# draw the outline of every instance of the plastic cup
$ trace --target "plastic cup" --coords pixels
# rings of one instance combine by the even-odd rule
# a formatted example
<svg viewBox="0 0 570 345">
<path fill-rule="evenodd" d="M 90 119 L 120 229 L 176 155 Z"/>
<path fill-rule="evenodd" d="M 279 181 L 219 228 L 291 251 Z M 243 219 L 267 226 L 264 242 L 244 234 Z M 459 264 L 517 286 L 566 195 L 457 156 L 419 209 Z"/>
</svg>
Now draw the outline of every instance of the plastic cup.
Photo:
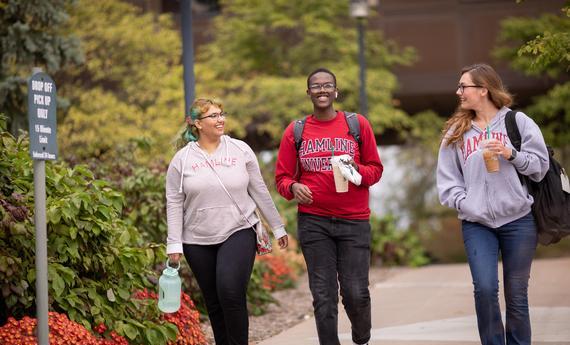
<svg viewBox="0 0 570 345">
<path fill-rule="evenodd" d="M 332 163 L 333 174 L 334 176 L 335 188 L 337 193 L 341 193 L 348 192 L 348 181 L 342 174 L 338 165 L 334 163 Z"/>
<path fill-rule="evenodd" d="M 500 169 L 499 158 L 497 153 L 488 150 L 486 147 L 489 140 L 484 140 L 482 143 L 482 154 L 487 172 L 491 173 L 498 172 Z"/>
</svg>

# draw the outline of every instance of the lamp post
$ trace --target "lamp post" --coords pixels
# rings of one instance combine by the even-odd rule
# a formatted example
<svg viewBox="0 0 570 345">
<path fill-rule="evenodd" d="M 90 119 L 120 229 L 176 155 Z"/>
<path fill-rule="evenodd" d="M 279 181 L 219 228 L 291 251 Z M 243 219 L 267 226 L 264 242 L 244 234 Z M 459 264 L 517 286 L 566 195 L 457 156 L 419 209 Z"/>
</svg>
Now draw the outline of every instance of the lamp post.
<svg viewBox="0 0 570 345">
<path fill-rule="evenodd" d="M 366 89 L 366 67 L 364 34 L 365 36 L 364 28 L 365 20 L 368 16 L 369 12 L 369 5 L 368 0 L 351 0 L 350 7 L 350 15 L 357 19 L 358 40 L 359 52 L 358 57 L 360 69 L 360 94 L 359 99 L 360 113 L 365 116 L 367 115 L 368 111 Z"/>
<path fill-rule="evenodd" d="M 187 115 L 195 96 L 195 87 L 194 64 L 194 57 L 192 33 L 192 9 L 191 11 L 192 0 L 180 0 L 181 10 L 181 26 L 183 46 L 183 55 L 182 57 L 184 69 L 183 73 L 184 79 L 185 101 L 185 108 L 184 113 Z"/>
</svg>

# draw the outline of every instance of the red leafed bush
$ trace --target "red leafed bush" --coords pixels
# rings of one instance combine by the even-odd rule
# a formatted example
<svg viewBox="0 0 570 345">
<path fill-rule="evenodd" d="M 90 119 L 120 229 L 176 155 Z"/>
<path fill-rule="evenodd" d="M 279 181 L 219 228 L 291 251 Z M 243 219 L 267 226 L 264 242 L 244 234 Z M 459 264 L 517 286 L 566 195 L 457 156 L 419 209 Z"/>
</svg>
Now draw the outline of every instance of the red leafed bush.
<svg viewBox="0 0 570 345">
<path fill-rule="evenodd" d="M 271 291 L 293 287 L 296 279 L 296 275 L 292 268 L 287 263 L 286 259 L 282 256 L 265 255 L 263 256 L 258 256 L 257 261 L 261 267 L 262 277 L 262 284 L 264 288 Z"/>
<path fill-rule="evenodd" d="M 189 295 L 182 293 L 182 299 L 180 309 L 175 313 L 166 313 L 162 314 L 162 319 L 177 326 L 179 331 L 178 336 L 175 342 L 169 342 L 168 345 L 202 345 L 207 343 L 203 332 L 200 327 L 199 313 Z M 158 300 L 158 294 L 146 290 L 135 293 L 135 298 L 142 299 L 151 299 Z"/>
<path fill-rule="evenodd" d="M 66 315 L 53 312 L 49 312 L 48 324 L 49 326 L 49 343 L 52 345 L 128 345 L 127 340 L 113 332 L 110 333 L 111 339 L 97 338 L 84 327 L 81 325 L 68 319 Z M 16 320 L 10 317 L 5 325 L 0 328 L 0 339 L 2 345 L 38 345 L 36 333 L 37 320 L 26 316 L 20 320 Z"/>
<path fill-rule="evenodd" d="M 50 311 L 48 320 L 49 330 L 49 339 L 50 345 L 129 345 L 127 340 L 113 331 L 109 332 L 105 324 L 99 324 L 92 329 L 102 335 L 107 333 L 107 338 L 98 338 L 81 325 L 68 319 L 66 315 Z M 177 313 L 162 314 L 162 319 L 177 326 L 179 333 L 176 341 L 167 343 L 171 345 L 202 345 L 207 343 L 199 322 L 199 313 L 190 297 L 183 292 L 181 306 Z M 19 321 L 11 317 L 5 325 L 0 328 L 0 345 L 37 345 L 36 330 L 37 320 L 26 316 Z M 142 299 L 152 299 L 157 300 L 157 294 L 149 291 L 141 291 L 135 294 L 135 298 Z"/>
</svg>

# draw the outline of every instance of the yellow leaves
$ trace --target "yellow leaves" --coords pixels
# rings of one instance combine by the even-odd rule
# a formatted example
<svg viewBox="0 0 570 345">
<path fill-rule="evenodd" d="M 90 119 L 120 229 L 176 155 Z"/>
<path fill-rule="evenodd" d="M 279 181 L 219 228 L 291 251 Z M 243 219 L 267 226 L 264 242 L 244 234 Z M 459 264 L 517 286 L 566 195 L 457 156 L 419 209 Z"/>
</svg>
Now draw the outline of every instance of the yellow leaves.
<svg viewBox="0 0 570 345">
<path fill-rule="evenodd" d="M 70 110 L 60 122 L 58 130 L 61 150 L 64 156 L 89 157 L 112 152 L 117 145 L 126 143 L 133 138 L 147 137 L 153 141 L 152 149 L 149 155 L 157 154 L 167 159 L 172 151 L 172 141 L 184 120 L 184 93 L 180 60 L 181 50 L 181 41 L 171 17 L 166 15 L 144 14 L 136 6 L 117 0 L 81 1 L 71 14 L 71 30 L 80 37 L 86 57 L 86 65 L 67 71 L 71 79 L 63 85 L 61 95 L 71 100 Z"/>
</svg>

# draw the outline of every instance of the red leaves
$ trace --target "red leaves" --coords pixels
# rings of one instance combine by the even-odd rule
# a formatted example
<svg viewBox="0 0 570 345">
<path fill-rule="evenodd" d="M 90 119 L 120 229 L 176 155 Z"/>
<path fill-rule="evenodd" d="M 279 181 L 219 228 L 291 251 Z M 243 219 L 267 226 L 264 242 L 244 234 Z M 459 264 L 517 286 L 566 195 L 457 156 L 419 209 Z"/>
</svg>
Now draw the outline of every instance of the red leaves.
<svg viewBox="0 0 570 345">
<path fill-rule="evenodd" d="M 111 331 L 111 339 L 97 338 L 83 326 L 68 319 L 66 315 L 54 312 L 50 312 L 48 321 L 49 329 L 49 343 L 53 345 L 128 345 L 126 339 Z M 0 328 L 0 337 L 4 342 L 1 344 L 14 345 L 37 345 L 36 330 L 37 324 L 37 320 L 26 316 L 18 321 L 13 318 L 9 318 L 7 324 Z"/>
<path fill-rule="evenodd" d="M 292 287 L 296 278 L 296 274 L 290 267 L 283 256 L 264 255 L 266 256 L 257 256 L 258 263 L 263 266 L 262 275 L 263 287 L 268 290 L 272 291 L 285 288 Z"/>
<path fill-rule="evenodd" d="M 95 332 L 99 333 L 100 334 L 104 334 L 107 329 L 107 328 L 104 323 L 100 323 L 100 324 L 93 328 Z"/>
<path fill-rule="evenodd" d="M 179 332 L 176 341 L 168 343 L 170 345 L 199 345 L 206 344 L 206 340 L 203 332 L 200 327 L 199 313 L 189 295 L 182 293 L 181 308 L 175 313 L 166 313 L 162 314 L 162 319 L 177 326 Z M 145 290 L 135 293 L 134 297 L 141 299 L 152 299 L 157 300 L 158 296 L 156 293 Z"/>
</svg>

